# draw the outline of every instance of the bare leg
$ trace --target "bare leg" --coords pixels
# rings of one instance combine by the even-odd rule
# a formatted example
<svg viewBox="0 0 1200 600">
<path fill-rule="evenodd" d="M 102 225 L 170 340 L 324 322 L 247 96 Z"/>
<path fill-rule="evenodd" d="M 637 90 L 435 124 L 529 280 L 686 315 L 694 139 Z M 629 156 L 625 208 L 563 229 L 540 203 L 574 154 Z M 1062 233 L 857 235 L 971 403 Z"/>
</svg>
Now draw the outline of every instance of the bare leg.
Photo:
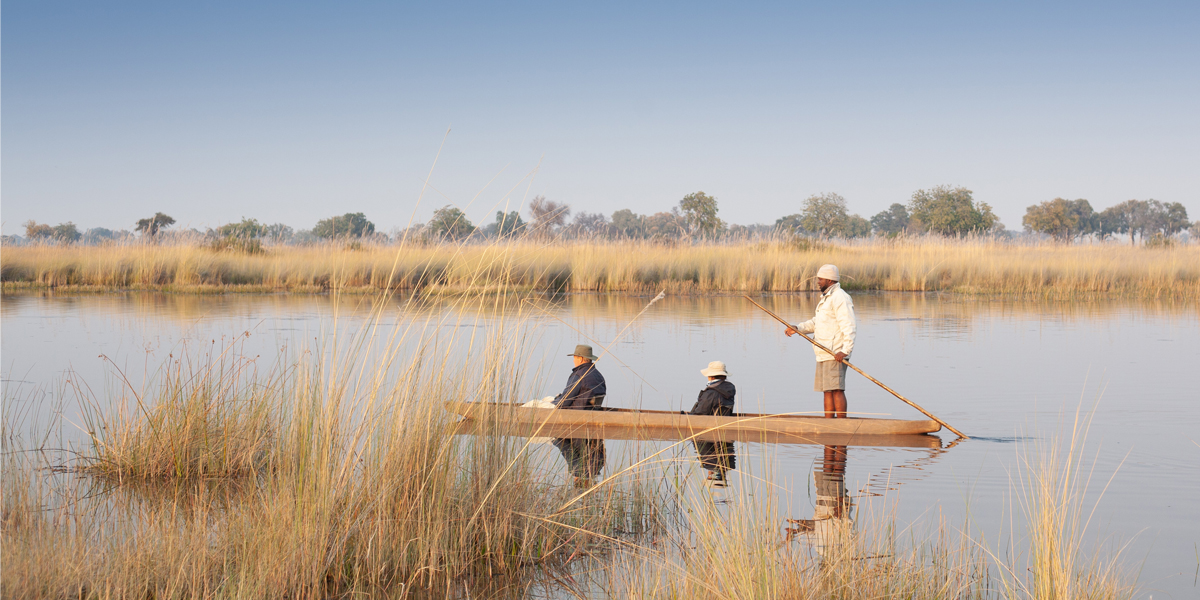
<svg viewBox="0 0 1200 600">
<path fill-rule="evenodd" d="M 838 392 L 834 391 L 824 391 L 824 418 L 835 418 L 836 403 L 835 396 Z M 843 409 L 844 411 L 844 404 Z"/>
<path fill-rule="evenodd" d="M 844 390 L 838 390 L 831 392 L 826 392 L 827 397 L 826 406 L 826 416 L 829 417 L 829 395 L 832 394 L 833 408 L 836 413 L 836 418 L 846 418 L 847 406 L 847 399 Z"/>
</svg>

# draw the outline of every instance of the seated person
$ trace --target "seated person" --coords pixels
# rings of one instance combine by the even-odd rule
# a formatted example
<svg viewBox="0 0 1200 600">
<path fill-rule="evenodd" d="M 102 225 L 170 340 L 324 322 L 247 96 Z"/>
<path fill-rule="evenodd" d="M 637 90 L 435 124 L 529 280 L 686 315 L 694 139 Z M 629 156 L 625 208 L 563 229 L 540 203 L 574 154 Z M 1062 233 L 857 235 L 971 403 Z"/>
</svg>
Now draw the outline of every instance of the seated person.
<svg viewBox="0 0 1200 600">
<path fill-rule="evenodd" d="M 605 379 L 596 368 L 593 361 L 598 359 L 593 353 L 591 346 L 581 344 L 576 347 L 574 352 L 568 356 L 574 356 L 574 367 L 568 379 L 564 391 L 555 397 L 553 401 L 559 409 L 572 409 L 595 410 L 600 407 L 606 394 L 606 386 Z"/>
<path fill-rule="evenodd" d="M 606 394 L 606 382 L 593 363 L 597 358 L 593 353 L 592 347 L 587 345 L 578 345 L 570 356 L 574 356 L 574 366 L 564 391 L 554 398 L 553 402 L 561 409 L 596 410 L 600 408 Z M 558 438 L 552 443 L 561 451 L 577 488 L 587 488 L 591 486 L 594 479 L 598 477 L 605 463 L 605 450 L 604 441 L 600 439 Z"/>
<path fill-rule="evenodd" d="M 727 381 L 727 369 L 722 361 L 713 361 L 700 373 L 708 377 L 708 385 L 700 392 L 697 402 L 688 414 L 697 415 L 732 416 L 735 403 L 736 388 L 732 383 Z M 725 472 L 736 468 L 733 442 L 696 440 L 694 442 L 703 467 L 710 472 L 706 481 L 714 485 L 721 486 L 725 484 Z"/>
</svg>

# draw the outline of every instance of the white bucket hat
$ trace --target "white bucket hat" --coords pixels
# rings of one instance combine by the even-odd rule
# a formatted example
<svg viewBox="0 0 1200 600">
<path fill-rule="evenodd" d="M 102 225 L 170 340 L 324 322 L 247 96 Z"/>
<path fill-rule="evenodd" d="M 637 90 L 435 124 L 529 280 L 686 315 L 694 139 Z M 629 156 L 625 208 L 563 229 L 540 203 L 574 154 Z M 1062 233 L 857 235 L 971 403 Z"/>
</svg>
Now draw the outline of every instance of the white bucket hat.
<svg viewBox="0 0 1200 600">
<path fill-rule="evenodd" d="M 830 264 L 824 264 L 818 271 L 816 277 L 835 281 L 839 281 L 839 271 L 836 265 Z"/>
<path fill-rule="evenodd" d="M 728 376 L 725 363 L 721 361 L 711 361 L 707 368 L 700 371 L 702 375 L 710 377 L 713 376 Z"/>
</svg>

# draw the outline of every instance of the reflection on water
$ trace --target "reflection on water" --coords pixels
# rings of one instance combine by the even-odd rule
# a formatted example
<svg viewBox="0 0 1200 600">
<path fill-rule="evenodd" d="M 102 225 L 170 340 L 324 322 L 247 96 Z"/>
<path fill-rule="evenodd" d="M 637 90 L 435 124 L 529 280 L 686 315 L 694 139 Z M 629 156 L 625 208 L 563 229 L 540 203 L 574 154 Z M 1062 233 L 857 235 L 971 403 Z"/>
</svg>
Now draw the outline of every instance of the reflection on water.
<svg viewBox="0 0 1200 600">
<path fill-rule="evenodd" d="M 605 465 L 606 459 L 606 451 L 604 439 L 572 438 L 557 438 L 553 440 L 553 445 L 558 448 L 566 462 L 569 473 L 574 477 L 575 486 L 581 488 L 591 487 L 594 479 L 598 478 Z"/>
<path fill-rule="evenodd" d="M 816 500 L 812 519 L 787 519 L 790 526 L 786 530 L 789 542 L 799 536 L 810 536 L 815 547 L 823 561 L 846 556 L 845 547 L 850 546 L 853 533 L 853 506 L 845 482 L 848 447 L 825 445 L 823 449 L 823 455 L 813 472 Z"/>
<path fill-rule="evenodd" d="M 736 468 L 736 450 L 733 442 L 725 441 L 717 441 L 695 440 L 694 444 L 702 467 L 709 473 L 708 480 L 715 485 L 723 485 L 727 478 L 727 472 Z"/>
</svg>

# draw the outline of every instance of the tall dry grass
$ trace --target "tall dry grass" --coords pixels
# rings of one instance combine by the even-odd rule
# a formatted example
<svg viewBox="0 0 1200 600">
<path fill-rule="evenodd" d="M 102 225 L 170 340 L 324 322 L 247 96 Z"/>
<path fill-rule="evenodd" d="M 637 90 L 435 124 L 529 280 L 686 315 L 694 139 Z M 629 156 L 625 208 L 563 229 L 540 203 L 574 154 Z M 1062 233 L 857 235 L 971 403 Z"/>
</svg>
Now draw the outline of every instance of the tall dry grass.
<svg viewBox="0 0 1200 600">
<path fill-rule="evenodd" d="M 442 401 L 485 399 L 505 402 L 526 399 L 528 391 L 515 388 L 521 377 L 525 329 L 493 325 L 481 340 L 448 339 L 439 317 L 405 322 L 392 331 L 378 332 L 378 319 L 349 340 L 326 339 L 327 345 L 279 358 L 275 367 L 259 369 L 254 358 L 241 356 L 235 346 L 187 352 L 170 360 L 147 391 L 128 385 L 96 398 L 78 382 L 74 388 L 88 408 L 85 426 L 90 441 L 60 465 L 6 439 L 3 526 L 4 570 L 0 590 L 4 597 L 174 598 L 225 596 L 244 598 L 320 597 L 378 593 L 401 597 L 417 590 L 474 594 L 508 580 L 518 591 L 624 539 L 656 527 L 659 492 L 631 475 L 610 480 L 585 494 L 570 485 L 554 454 L 531 452 L 524 439 L 487 435 L 459 439 Z M 459 363 L 453 344 L 466 344 L 468 359 Z"/>
<path fill-rule="evenodd" d="M 932 291 L 1065 297 L 1085 294 L 1193 298 L 1200 297 L 1200 246 L 1193 244 L 1156 248 L 1115 245 L 1018 245 L 992 241 L 918 239 L 851 244 L 819 244 L 800 246 L 781 242 L 666 246 L 643 243 L 582 243 L 542 244 L 526 241 L 487 245 L 374 247 L 275 247 L 260 255 L 222 252 L 199 246 L 123 246 L 101 247 L 59 246 L 6 247 L 0 257 L 0 276 L 7 291 L 29 288 L 62 287 L 81 289 L 157 289 L 183 291 L 261 290 L 320 291 L 373 291 L 389 289 L 516 291 L 520 290 L 635 292 L 666 290 L 681 293 L 813 290 L 812 278 L 821 264 L 834 263 L 841 267 L 844 287 L 857 290 Z"/>
<path fill-rule="evenodd" d="M 620 556 L 594 585 L 611 590 L 610 595 L 625 598 L 711 600 L 763 598 L 841 599 L 854 600 L 928 598 L 1034 600 L 1124 600 L 1137 596 L 1136 576 L 1119 549 L 1109 552 L 1087 534 L 1097 506 L 1087 500 L 1092 474 L 1082 456 L 1087 425 L 1077 420 L 1065 435 L 1029 445 L 1022 453 L 1015 489 L 1019 507 L 1009 524 L 1012 530 L 999 532 L 998 539 L 1009 538 L 1001 547 L 989 542 L 980 525 L 970 521 L 955 525 L 939 517 L 923 523 L 899 524 L 884 498 L 860 497 L 867 505 L 847 507 L 854 520 L 829 521 L 834 525 L 812 535 L 783 536 L 780 531 L 786 517 L 772 500 L 770 477 L 754 482 L 741 473 L 744 485 L 721 494 L 697 493 L 678 496 L 688 518 L 684 527 L 672 530 L 654 547 Z"/>
</svg>

